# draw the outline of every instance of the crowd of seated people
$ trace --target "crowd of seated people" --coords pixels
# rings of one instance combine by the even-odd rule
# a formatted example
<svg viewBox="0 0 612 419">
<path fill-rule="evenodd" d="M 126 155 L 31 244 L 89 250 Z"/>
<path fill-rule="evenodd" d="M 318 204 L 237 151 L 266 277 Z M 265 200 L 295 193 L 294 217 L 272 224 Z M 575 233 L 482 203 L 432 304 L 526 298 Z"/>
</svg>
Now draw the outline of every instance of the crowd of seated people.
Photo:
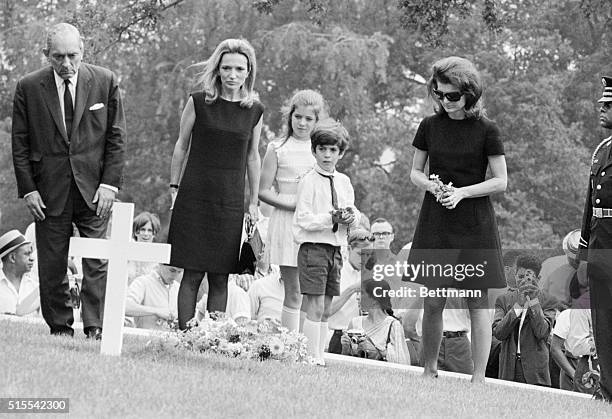
<svg viewBox="0 0 612 419">
<path fill-rule="evenodd" d="M 593 391 L 595 351 L 593 340 L 586 272 L 580 272 L 576 262 L 578 233 L 574 230 L 563 239 L 562 246 L 565 254 L 541 261 L 534 252 L 514 250 L 503 252 L 507 287 L 490 291 L 493 337 L 487 375 L 495 378 L 589 393 Z M 373 286 L 390 287 L 385 281 L 364 281 L 362 253 L 364 249 L 384 250 L 390 262 L 395 254 L 389 251 L 394 229 L 387 220 L 380 218 L 372 224 L 375 236 L 367 224 L 349 231 L 347 248 L 342 250 L 344 262 L 340 275 L 340 296 L 334 297 L 326 319 L 329 331 L 324 350 L 331 353 L 368 357 L 405 364 L 421 365 L 422 304 L 407 310 L 391 308 L 391 299 L 381 297 L 373 292 Z M 126 303 L 126 325 L 150 329 L 172 328 L 177 316 L 177 295 L 183 269 L 163 264 L 130 262 Z M 0 237 L 0 313 L 21 316 L 40 316 L 40 307 L 33 228 L 29 228 L 25 236 L 15 229 Z M 258 258 L 252 271 L 230 275 L 228 283 L 228 298 L 225 316 L 238 322 L 246 320 L 281 319 L 284 292 L 279 270 Z M 470 326 L 469 311 L 462 298 L 448 298 L 443 315 L 443 336 L 438 359 L 438 369 L 470 374 L 473 370 L 470 348 Z M 133 220 L 133 240 L 152 242 L 161 229 L 159 218 L 154 214 L 143 212 Z M 194 326 L 204 318 L 218 315 L 206 311 L 206 281 L 203 280 L 196 310 L 189 325 Z M 78 261 L 70 259 L 66 277 L 73 281 L 80 276 Z"/>
</svg>

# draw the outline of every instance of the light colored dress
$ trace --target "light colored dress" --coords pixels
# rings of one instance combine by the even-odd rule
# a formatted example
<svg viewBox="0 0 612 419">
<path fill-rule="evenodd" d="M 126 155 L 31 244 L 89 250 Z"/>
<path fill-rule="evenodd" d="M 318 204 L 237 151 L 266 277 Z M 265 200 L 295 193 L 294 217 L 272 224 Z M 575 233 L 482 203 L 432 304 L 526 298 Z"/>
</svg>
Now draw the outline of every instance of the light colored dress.
<svg viewBox="0 0 612 419">
<path fill-rule="evenodd" d="M 277 170 L 274 185 L 278 193 L 278 198 L 288 203 L 296 203 L 298 183 L 305 174 L 312 170 L 315 164 L 315 159 L 311 151 L 311 140 L 300 140 L 290 137 L 283 145 L 283 140 L 270 143 L 267 151 L 274 150 L 277 156 Z M 270 252 L 270 263 L 282 266 L 297 266 L 298 245 L 294 242 L 292 228 L 294 211 L 289 211 L 275 207 L 270 217 L 268 231 L 267 246 Z"/>
</svg>

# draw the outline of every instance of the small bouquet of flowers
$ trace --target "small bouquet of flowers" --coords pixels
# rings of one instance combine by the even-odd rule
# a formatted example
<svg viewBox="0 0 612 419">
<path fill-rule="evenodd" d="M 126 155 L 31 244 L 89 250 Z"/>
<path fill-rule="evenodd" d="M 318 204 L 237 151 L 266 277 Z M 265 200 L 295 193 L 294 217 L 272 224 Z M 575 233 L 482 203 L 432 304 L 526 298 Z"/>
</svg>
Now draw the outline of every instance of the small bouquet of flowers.
<svg viewBox="0 0 612 419">
<path fill-rule="evenodd" d="M 201 321 L 198 325 L 184 332 L 176 330 L 157 337 L 147 343 L 147 347 L 162 351 L 185 350 L 200 353 L 208 351 L 242 359 L 265 360 L 269 359 L 288 362 L 308 362 L 308 353 L 305 335 L 289 330 L 281 326 L 279 321 L 274 319 L 259 321 L 252 320 L 236 323 L 233 319 L 218 315 L 216 321 L 208 318 Z"/>
<path fill-rule="evenodd" d="M 454 189 L 451 182 L 444 184 L 440 179 L 438 175 L 434 174 L 430 174 L 429 178 L 436 184 L 436 188 L 435 192 L 432 192 L 435 197 L 437 202 L 439 202 L 442 200 L 444 193 L 448 192 L 452 192 Z"/>
</svg>

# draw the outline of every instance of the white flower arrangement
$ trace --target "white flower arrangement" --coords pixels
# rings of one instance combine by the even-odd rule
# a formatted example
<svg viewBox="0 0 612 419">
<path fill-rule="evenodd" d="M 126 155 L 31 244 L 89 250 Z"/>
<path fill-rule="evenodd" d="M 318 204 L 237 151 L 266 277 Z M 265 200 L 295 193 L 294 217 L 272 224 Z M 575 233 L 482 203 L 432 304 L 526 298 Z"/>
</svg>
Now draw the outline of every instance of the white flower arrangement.
<svg viewBox="0 0 612 419">
<path fill-rule="evenodd" d="M 237 323 L 232 319 L 220 315 L 216 320 L 204 319 L 197 326 L 185 331 L 173 330 L 146 343 L 148 347 L 158 348 L 163 351 L 169 351 L 175 349 L 192 351 L 198 353 L 209 352 L 218 353 L 242 359 L 265 360 L 275 360 L 289 362 L 308 362 L 308 352 L 305 336 L 298 332 L 291 331 L 281 326 L 279 320 L 265 320 L 258 322 L 253 320 Z"/>
</svg>

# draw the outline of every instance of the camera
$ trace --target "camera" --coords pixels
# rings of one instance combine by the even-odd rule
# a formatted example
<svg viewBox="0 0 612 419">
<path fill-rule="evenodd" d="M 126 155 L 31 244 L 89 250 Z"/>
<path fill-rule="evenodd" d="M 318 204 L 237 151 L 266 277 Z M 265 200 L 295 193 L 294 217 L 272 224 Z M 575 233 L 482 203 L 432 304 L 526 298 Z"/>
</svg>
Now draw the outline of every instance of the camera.
<svg viewBox="0 0 612 419">
<path fill-rule="evenodd" d="M 347 208 L 342 208 L 336 209 L 332 211 L 332 215 L 337 217 L 344 218 L 348 216 L 349 214 L 353 213 L 353 208 L 351 207 L 345 207 Z"/>
<path fill-rule="evenodd" d="M 364 331 L 360 329 L 349 329 L 348 331 L 347 329 L 347 334 L 353 344 L 358 344 L 362 339 L 365 335 Z"/>
</svg>

